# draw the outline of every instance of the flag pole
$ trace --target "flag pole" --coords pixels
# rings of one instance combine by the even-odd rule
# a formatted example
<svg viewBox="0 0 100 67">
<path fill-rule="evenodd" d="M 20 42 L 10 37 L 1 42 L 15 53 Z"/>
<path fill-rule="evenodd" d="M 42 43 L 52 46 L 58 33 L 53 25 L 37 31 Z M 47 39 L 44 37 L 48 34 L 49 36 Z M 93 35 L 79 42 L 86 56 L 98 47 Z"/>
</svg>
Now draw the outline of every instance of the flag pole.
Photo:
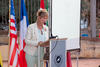
<svg viewBox="0 0 100 67">
<path fill-rule="evenodd" d="M 10 44 L 10 13 L 11 5 L 10 0 L 9 1 L 9 22 L 8 20 L 9 26 L 9 30 L 8 35 L 9 39 L 8 44 L 8 67 L 9 67 L 9 56 L 10 50 L 9 52 Z"/>
</svg>

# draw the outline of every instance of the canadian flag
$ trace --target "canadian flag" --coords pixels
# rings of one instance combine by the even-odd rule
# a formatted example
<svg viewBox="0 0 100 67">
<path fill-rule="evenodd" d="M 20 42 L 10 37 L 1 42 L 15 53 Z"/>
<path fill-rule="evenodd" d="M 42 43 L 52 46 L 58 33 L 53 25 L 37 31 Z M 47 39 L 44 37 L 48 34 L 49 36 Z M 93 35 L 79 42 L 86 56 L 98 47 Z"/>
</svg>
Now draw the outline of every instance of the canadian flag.
<svg viewBox="0 0 100 67">
<path fill-rule="evenodd" d="M 66 55 L 67 56 L 66 65 L 67 63 L 66 67 L 72 67 L 71 58 L 70 52 L 68 51 Z"/>
<path fill-rule="evenodd" d="M 41 0 L 40 5 L 40 9 L 44 9 L 45 8 L 44 1 L 45 0 Z"/>
</svg>

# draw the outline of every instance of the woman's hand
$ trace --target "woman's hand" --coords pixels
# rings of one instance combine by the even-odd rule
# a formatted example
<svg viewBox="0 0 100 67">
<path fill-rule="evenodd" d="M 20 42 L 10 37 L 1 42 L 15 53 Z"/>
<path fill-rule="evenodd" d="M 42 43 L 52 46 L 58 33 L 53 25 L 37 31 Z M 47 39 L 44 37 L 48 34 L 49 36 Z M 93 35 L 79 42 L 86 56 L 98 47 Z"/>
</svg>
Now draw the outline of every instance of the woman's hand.
<svg viewBox="0 0 100 67">
<path fill-rule="evenodd" d="M 39 43 L 38 41 L 38 46 L 42 46 L 41 45 L 43 42 L 41 40 Z"/>
</svg>

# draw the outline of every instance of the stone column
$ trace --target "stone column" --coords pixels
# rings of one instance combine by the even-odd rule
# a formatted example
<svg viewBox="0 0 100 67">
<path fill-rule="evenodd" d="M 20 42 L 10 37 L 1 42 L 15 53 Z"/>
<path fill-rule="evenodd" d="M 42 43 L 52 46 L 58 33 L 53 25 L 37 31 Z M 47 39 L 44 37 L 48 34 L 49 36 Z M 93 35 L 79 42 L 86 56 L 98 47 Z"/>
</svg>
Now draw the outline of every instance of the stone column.
<svg viewBox="0 0 100 67">
<path fill-rule="evenodd" d="M 96 37 L 96 0 L 90 0 L 90 22 L 91 32 L 91 36 L 92 38 Z"/>
</svg>

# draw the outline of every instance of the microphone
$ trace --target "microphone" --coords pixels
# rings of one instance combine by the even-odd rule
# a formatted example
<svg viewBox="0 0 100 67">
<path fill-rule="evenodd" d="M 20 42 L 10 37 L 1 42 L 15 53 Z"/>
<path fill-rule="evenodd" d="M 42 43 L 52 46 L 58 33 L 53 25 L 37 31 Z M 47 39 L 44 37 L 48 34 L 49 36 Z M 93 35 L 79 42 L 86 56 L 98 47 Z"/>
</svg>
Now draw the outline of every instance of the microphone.
<svg viewBox="0 0 100 67">
<path fill-rule="evenodd" d="M 51 39 L 58 37 L 57 35 L 55 36 L 54 37 L 51 33 L 51 37 L 48 38 Z"/>
</svg>

